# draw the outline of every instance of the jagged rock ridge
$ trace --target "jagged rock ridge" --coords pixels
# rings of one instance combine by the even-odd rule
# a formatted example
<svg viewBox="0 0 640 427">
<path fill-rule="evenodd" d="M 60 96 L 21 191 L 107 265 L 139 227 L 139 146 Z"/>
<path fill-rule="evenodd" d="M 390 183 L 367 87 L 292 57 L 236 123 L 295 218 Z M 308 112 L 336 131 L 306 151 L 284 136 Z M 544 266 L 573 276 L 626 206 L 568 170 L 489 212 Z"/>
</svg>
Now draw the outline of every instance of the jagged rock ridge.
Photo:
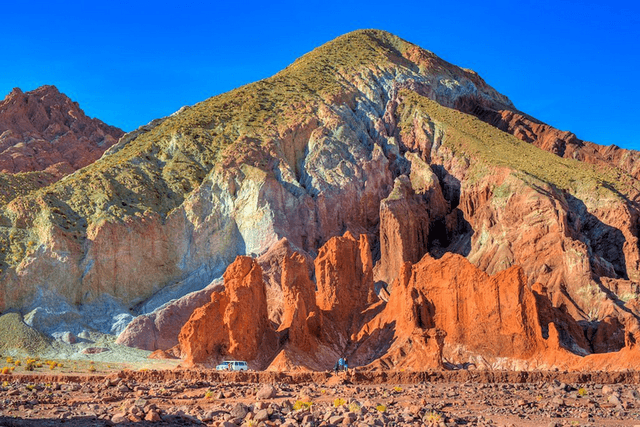
<svg viewBox="0 0 640 427">
<path fill-rule="evenodd" d="M 13 173 L 43 171 L 54 166 L 56 170 L 68 173 L 81 168 L 95 161 L 125 133 L 121 130 L 107 125 L 99 120 L 87 117 L 77 104 L 58 91 L 55 86 L 43 86 L 32 91 L 25 93 L 18 88 L 13 89 L 0 104 L 0 172 Z"/>
</svg>

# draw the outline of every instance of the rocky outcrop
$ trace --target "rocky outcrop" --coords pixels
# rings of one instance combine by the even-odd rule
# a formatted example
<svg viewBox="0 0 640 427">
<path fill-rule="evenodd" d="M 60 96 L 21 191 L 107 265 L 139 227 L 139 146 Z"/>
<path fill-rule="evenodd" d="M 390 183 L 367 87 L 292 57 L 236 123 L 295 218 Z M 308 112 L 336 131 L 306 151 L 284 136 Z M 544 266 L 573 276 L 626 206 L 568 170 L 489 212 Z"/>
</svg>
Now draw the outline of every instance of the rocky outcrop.
<svg viewBox="0 0 640 427">
<path fill-rule="evenodd" d="M 375 267 L 374 276 L 376 282 L 381 281 L 391 285 L 397 276 L 404 262 L 417 263 L 431 247 L 447 243 L 443 239 L 442 232 L 446 227 L 445 218 L 449 211 L 449 206 L 443 195 L 438 178 L 428 165 L 413 153 L 407 153 L 406 158 L 410 161 L 411 171 L 409 176 L 403 175 L 396 178 L 393 189 L 387 198 L 383 199 L 380 204 L 380 229 L 379 233 L 381 258 Z M 435 233 L 429 233 L 433 229 Z"/>
<path fill-rule="evenodd" d="M 265 287 L 262 277 L 262 271 L 256 260 L 250 257 L 240 256 L 229 267 L 224 275 L 225 291 L 212 293 L 210 302 L 195 310 L 180 332 L 179 339 L 180 350 L 186 366 L 196 363 L 205 363 L 217 362 L 223 354 L 231 358 L 252 361 L 255 368 L 264 368 L 263 363 L 275 344 L 275 338 L 268 322 Z"/>
<path fill-rule="evenodd" d="M 297 261 L 304 260 L 304 267 L 296 264 L 298 272 L 294 281 L 297 283 L 302 280 L 302 275 L 306 274 L 307 280 L 310 281 L 309 274 L 313 269 L 313 259 L 301 250 L 290 243 L 287 238 L 283 238 L 270 247 L 268 251 L 257 258 L 259 264 L 263 272 L 263 279 L 266 287 L 267 303 L 267 308 L 269 315 L 269 320 L 275 324 L 283 324 L 283 314 L 287 306 L 287 297 L 285 294 L 286 290 L 283 286 L 290 283 L 290 279 L 284 280 L 283 275 L 285 272 L 285 260 L 291 260 L 295 253 Z M 289 263 L 286 265 L 290 266 L 293 264 Z"/>
<path fill-rule="evenodd" d="M 381 260 L 376 266 L 376 280 L 391 284 L 398 274 L 402 265 L 407 261 L 415 263 L 428 251 L 429 233 L 431 222 L 426 205 L 415 194 L 408 177 L 403 175 L 395 180 L 394 188 L 389 196 L 380 203 L 380 242 Z"/>
<path fill-rule="evenodd" d="M 196 309 L 208 303 L 211 299 L 212 292 L 221 292 L 225 289 L 222 281 L 218 280 L 201 290 L 190 293 L 181 298 L 169 302 L 151 313 L 138 316 L 129 323 L 124 331 L 119 334 L 116 343 L 127 346 L 152 351 L 162 349 L 167 350 L 179 344 L 178 337 L 181 330 Z"/>
<path fill-rule="evenodd" d="M 83 167 L 95 161 L 125 133 L 121 130 L 105 124 L 99 120 L 87 117 L 77 104 L 58 91 L 55 86 L 44 86 L 26 93 L 15 87 L 0 104 L 0 172 L 13 173 L 50 170 L 55 164 L 55 169 L 65 174 Z"/>
<path fill-rule="evenodd" d="M 322 328 L 322 317 L 316 302 L 315 284 L 309 278 L 309 270 L 306 258 L 296 252 L 282 260 L 282 284 L 284 308 L 283 320 L 278 331 L 286 331 L 289 344 L 303 352 L 312 353 L 317 349 L 317 341 Z"/>
<path fill-rule="evenodd" d="M 410 285 L 411 263 L 407 262 L 401 268 L 399 279 L 394 283 L 393 290 L 389 299 L 383 310 L 360 330 L 355 339 L 358 343 L 358 347 L 351 360 L 358 365 L 366 365 L 371 369 L 416 369 L 421 366 L 425 369 L 441 369 L 443 365 L 443 351 L 446 332 L 435 328 L 434 317 L 434 308 L 421 291 Z"/>
<path fill-rule="evenodd" d="M 318 308 L 322 311 L 324 315 L 328 316 L 337 324 L 341 325 L 341 332 L 348 336 L 355 332 L 360 325 L 361 313 L 372 303 L 377 299 L 373 285 L 373 262 L 368 237 L 362 234 L 357 241 L 350 232 L 346 232 L 344 236 L 332 238 L 321 248 L 315 261 L 315 272 L 317 287 L 316 299 Z"/>
<path fill-rule="evenodd" d="M 449 348 L 450 360 L 455 361 L 455 352 L 467 351 L 479 354 L 486 358 L 505 357 L 515 359 L 529 359 L 546 348 L 540 320 L 538 304 L 534 293 L 527 285 L 527 279 L 520 267 L 512 267 L 493 276 L 489 276 L 462 257 L 454 254 L 447 254 L 437 261 L 427 256 L 398 280 L 410 281 L 412 286 L 422 292 L 433 308 L 433 320 L 434 326 L 445 331 Z M 580 338 L 566 334 L 573 344 Z"/>
</svg>

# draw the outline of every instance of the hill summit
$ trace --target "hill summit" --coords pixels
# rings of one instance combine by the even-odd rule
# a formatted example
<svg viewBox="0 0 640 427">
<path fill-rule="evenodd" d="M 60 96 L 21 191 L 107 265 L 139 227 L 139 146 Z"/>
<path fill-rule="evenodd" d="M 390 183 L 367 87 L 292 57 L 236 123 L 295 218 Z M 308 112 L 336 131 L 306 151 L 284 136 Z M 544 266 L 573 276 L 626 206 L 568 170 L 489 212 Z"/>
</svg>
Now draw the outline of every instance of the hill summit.
<svg viewBox="0 0 640 427">
<path fill-rule="evenodd" d="M 107 148 L 114 144 L 124 134 L 121 130 L 105 124 L 99 120 L 87 117 L 77 104 L 63 94 L 54 86 L 43 86 L 26 93 L 15 87 L 0 103 L 0 172 L 11 173 L 41 171 L 55 165 L 58 169 L 70 172 L 81 168 L 97 160 Z"/>
</svg>

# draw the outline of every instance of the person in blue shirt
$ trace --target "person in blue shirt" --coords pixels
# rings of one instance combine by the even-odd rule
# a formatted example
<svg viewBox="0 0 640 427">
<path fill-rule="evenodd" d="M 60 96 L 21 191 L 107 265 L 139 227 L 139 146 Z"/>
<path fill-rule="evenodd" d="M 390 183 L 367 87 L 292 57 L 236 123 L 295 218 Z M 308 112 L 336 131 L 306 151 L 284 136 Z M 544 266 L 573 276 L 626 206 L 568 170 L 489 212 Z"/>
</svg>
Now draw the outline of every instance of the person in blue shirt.
<svg viewBox="0 0 640 427">
<path fill-rule="evenodd" d="M 340 358 L 336 363 L 334 366 L 334 373 L 336 373 L 336 374 L 340 371 L 345 371 L 345 373 L 348 369 L 348 362 L 346 357 L 344 358 Z"/>
</svg>

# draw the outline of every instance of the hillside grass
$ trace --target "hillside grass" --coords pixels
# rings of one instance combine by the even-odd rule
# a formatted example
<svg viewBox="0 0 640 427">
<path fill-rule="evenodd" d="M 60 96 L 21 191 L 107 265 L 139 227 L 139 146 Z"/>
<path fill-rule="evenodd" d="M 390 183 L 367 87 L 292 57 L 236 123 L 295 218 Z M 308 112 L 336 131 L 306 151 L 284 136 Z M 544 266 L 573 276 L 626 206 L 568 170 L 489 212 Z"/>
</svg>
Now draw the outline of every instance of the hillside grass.
<svg viewBox="0 0 640 427">
<path fill-rule="evenodd" d="M 51 345 L 52 339 L 48 337 L 24 323 L 21 315 L 17 313 L 9 313 L 0 316 L 0 353 L 5 353 L 11 351 L 23 352 L 27 354 L 36 355 L 40 354 L 48 350 Z"/>
<path fill-rule="evenodd" d="M 445 130 L 443 144 L 449 147 L 455 155 L 468 159 L 472 163 L 471 174 L 466 179 L 471 182 L 493 172 L 488 166 L 510 168 L 523 179 L 532 183 L 537 180 L 550 184 L 561 190 L 566 190 L 574 194 L 589 193 L 625 199 L 630 192 L 639 192 L 638 183 L 634 178 L 617 168 L 599 166 L 560 157 L 521 140 L 488 124 L 473 116 L 445 107 L 430 99 L 404 89 L 401 93 L 403 101 L 398 107 L 399 127 L 401 132 L 406 131 L 412 126 L 415 115 L 426 116 Z"/>
</svg>

